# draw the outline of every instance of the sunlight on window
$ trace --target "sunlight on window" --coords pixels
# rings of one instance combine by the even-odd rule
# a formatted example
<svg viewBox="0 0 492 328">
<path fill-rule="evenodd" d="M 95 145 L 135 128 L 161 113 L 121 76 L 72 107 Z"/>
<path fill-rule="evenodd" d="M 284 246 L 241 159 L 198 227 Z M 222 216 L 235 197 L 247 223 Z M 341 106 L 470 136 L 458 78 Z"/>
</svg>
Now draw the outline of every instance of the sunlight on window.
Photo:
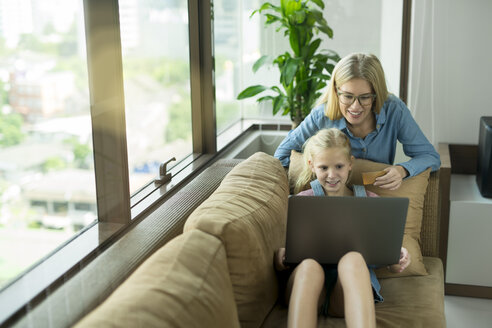
<svg viewBox="0 0 492 328">
<path fill-rule="evenodd" d="M 160 164 L 174 157 L 179 160 L 192 153 L 191 109 L 187 1 L 182 0 L 169 2 L 125 0 L 119 1 L 125 96 L 125 105 L 130 184 L 131 194 L 156 178 Z M 168 169 L 177 163 L 171 162 Z"/>
<path fill-rule="evenodd" d="M 52 251 L 82 228 L 96 220 L 96 202 L 87 69 L 82 0 L 7 1 L 3 0 L 0 4 L 0 224 L 0 288 Z"/>
<path fill-rule="evenodd" d="M 252 82 L 251 66 L 256 59 L 252 59 L 255 55 L 259 57 L 260 41 L 260 21 L 257 14 L 250 18 L 251 13 L 259 6 L 260 1 L 241 1 L 215 0 L 214 5 L 214 39 L 215 61 L 216 106 L 217 134 L 221 133 L 226 129 L 244 117 L 244 105 L 257 107 L 254 101 L 242 102 L 236 100 L 237 94 L 243 89 L 245 85 Z"/>
</svg>

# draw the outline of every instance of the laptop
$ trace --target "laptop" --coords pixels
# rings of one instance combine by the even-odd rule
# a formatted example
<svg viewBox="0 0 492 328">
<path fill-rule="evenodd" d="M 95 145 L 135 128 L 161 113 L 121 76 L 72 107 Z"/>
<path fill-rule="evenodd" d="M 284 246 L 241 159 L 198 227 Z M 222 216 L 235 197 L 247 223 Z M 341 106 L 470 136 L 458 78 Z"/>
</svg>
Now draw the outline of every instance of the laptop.
<svg viewBox="0 0 492 328">
<path fill-rule="evenodd" d="M 370 197 L 361 197 L 291 196 L 289 199 L 288 208 L 285 263 L 290 265 L 300 263 L 303 259 L 312 258 L 322 264 L 336 264 L 343 255 L 350 251 L 356 251 L 362 254 L 367 264 L 379 266 L 393 264 L 399 262 L 400 253 L 409 202 L 408 198 Z"/>
</svg>

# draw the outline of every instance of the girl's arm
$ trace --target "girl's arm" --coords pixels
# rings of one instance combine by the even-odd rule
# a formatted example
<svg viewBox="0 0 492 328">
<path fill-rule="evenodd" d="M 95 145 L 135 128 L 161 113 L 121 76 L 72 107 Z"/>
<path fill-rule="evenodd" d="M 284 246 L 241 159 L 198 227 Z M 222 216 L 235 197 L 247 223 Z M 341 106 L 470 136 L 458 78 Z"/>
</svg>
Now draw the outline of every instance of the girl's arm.
<svg viewBox="0 0 492 328">
<path fill-rule="evenodd" d="M 274 258 L 274 264 L 275 270 L 279 271 L 283 271 L 289 268 L 287 267 L 289 266 L 284 265 L 285 257 L 285 248 L 279 248 L 279 249 L 275 251 Z"/>
</svg>

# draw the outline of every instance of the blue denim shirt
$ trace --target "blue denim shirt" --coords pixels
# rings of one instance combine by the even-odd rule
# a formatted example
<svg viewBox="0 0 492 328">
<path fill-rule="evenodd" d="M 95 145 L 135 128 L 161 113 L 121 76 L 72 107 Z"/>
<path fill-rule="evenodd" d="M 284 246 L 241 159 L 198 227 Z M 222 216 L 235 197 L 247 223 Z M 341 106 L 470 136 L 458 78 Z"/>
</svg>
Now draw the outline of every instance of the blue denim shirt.
<svg viewBox="0 0 492 328">
<path fill-rule="evenodd" d="M 395 96 L 391 94 L 384 104 L 379 114 L 376 114 L 376 129 L 363 138 L 356 137 L 347 129 L 345 118 L 334 121 L 324 115 L 325 104 L 317 105 L 297 128 L 290 131 L 275 152 L 274 156 L 279 159 L 284 167 L 288 167 L 290 163 L 290 156 L 291 150 L 302 151 L 302 147 L 306 140 L 320 129 L 333 127 L 341 130 L 350 138 L 353 157 L 389 164 L 394 164 L 397 140 L 403 145 L 404 153 L 411 158 L 409 161 L 397 164 L 404 167 L 409 173 L 409 177 L 417 175 L 429 167 L 434 171 L 440 168 L 440 156 L 422 132 L 404 102 Z"/>
</svg>

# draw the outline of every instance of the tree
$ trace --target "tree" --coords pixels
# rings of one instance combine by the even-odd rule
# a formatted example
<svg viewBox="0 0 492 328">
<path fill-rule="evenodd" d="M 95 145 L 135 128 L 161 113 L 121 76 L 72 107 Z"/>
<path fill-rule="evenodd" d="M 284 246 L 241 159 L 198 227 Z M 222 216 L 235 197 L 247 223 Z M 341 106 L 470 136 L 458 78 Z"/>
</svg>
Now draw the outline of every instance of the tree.
<svg viewBox="0 0 492 328">
<path fill-rule="evenodd" d="M 22 130 L 23 119 L 21 115 L 16 113 L 6 114 L 0 113 L 0 146 L 5 147 L 13 146 L 21 143 L 25 136 L 24 132 Z"/>
</svg>

